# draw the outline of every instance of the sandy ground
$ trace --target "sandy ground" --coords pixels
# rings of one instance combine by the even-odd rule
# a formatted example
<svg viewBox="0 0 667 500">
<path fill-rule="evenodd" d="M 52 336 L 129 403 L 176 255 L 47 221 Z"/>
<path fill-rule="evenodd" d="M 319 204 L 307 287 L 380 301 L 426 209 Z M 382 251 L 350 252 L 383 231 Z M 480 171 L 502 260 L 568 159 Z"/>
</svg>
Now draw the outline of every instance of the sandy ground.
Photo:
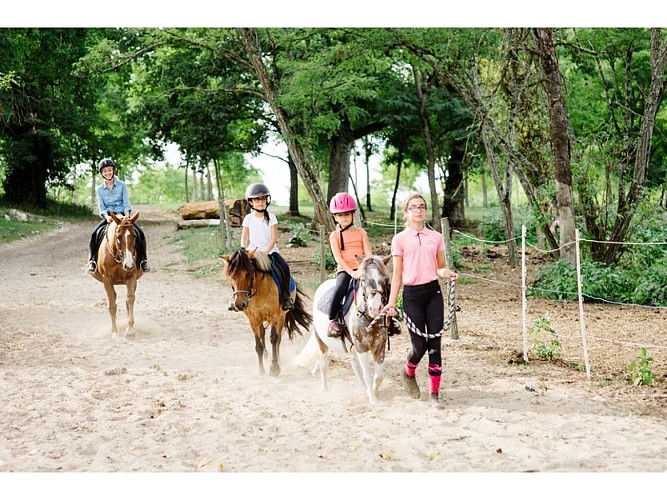
<svg viewBox="0 0 667 500">
<path fill-rule="evenodd" d="M 0 394 L 0 472 L 220 472 L 246 481 L 253 476 L 233 473 L 382 472 L 393 473 L 498 472 L 653 472 L 663 485 L 667 468 L 667 423 L 663 372 L 659 388 L 638 393 L 606 371 L 587 381 L 586 373 L 558 363 L 534 362 L 527 364 L 509 362 L 522 343 L 514 337 L 507 348 L 500 326 L 509 316 L 516 322 L 517 300 L 504 298 L 487 283 L 460 284 L 457 292 L 459 340 L 445 340 L 443 390 L 446 409 L 439 411 L 406 395 L 398 377 L 408 348 L 408 334 L 393 337 L 377 406 L 371 408 L 344 358 L 333 359 L 329 373 L 329 392 L 320 391 L 319 378 L 290 363 L 306 342 L 309 334 L 282 343 L 282 372 L 279 377 L 259 376 L 251 333 L 244 315 L 226 310 L 231 290 L 220 276 L 196 280 L 168 236 L 175 230 L 174 216 L 144 209 L 140 222 L 149 237 L 149 254 L 154 270 L 139 281 L 135 311 L 137 339 L 112 339 L 103 286 L 84 272 L 90 226 L 65 224 L 60 230 L 0 246 Z M 409 480 L 406 488 L 423 496 L 425 489 L 403 474 L 388 474 L 382 484 L 397 488 L 396 478 Z M 119 324 L 125 325 L 124 287 L 119 287 Z M 667 317 L 663 312 L 649 318 L 664 334 Z M 420 365 L 417 376 L 425 393 L 426 369 Z M 544 482 L 533 487 L 550 489 L 554 481 L 538 474 Z M 342 476 L 334 474 L 338 493 L 350 490 L 340 484 Z M 480 487 L 492 474 L 468 484 L 468 488 Z M 1 482 L 14 474 L 1 474 Z"/>
</svg>

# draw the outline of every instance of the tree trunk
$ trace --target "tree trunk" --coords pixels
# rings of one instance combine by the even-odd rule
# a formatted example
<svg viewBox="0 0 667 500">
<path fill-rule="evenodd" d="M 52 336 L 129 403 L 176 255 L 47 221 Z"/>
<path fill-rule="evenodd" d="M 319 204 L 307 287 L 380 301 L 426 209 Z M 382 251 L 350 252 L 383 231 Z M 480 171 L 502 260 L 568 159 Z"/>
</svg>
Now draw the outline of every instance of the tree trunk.
<svg viewBox="0 0 667 500">
<path fill-rule="evenodd" d="M 214 199 L 213 194 L 213 189 L 211 175 L 210 167 L 208 163 L 206 165 L 206 176 L 207 196 L 207 200 L 212 200 Z"/>
<path fill-rule="evenodd" d="M 315 219 L 324 226 L 329 233 L 336 229 L 328 211 L 328 206 L 325 200 L 316 174 L 312 166 L 306 161 L 306 153 L 299 142 L 296 134 L 290 124 L 285 112 L 278 104 L 273 82 L 270 78 L 262 58 L 262 52 L 260 47 L 259 36 L 256 30 L 251 28 L 239 28 L 238 32 L 248 53 L 251 65 L 262 86 L 266 101 L 274 114 L 282 135 L 287 144 L 289 152 L 309 194 L 313 203 Z"/>
<path fill-rule="evenodd" d="M 225 250 L 230 250 L 232 246 L 231 227 L 229 213 L 226 206 L 223 185 L 223 174 L 222 169 L 218 160 L 214 158 L 213 162 L 215 171 L 215 176 L 218 193 L 219 212 L 220 228 L 222 240 L 225 244 Z M 209 174 L 208 178 L 210 183 L 210 170 L 207 165 L 207 170 Z"/>
<path fill-rule="evenodd" d="M 465 153 L 464 146 L 462 142 L 455 141 L 452 146 L 450 157 L 447 163 L 447 174 L 445 184 L 445 192 L 444 196 L 442 217 L 448 218 L 453 228 L 462 228 L 465 224 L 465 195 L 463 171 L 463 165 Z"/>
<path fill-rule="evenodd" d="M 193 196 L 193 201 L 200 201 L 199 197 L 198 188 L 198 182 L 196 174 L 196 170 L 194 166 L 192 168 Z"/>
<path fill-rule="evenodd" d="M 366 176 L 366 206 L 369 212 L 372 212 L 371 185 L 370 160 L 373 152 L 372 149 L 372 145 L 368 138 L 364 136 L 363 142 Z"/>
<path fill-rule="evenodd" d="M 403 149 L 399 146 L 397 154 L 397 170 L 394 188 L 392 194 L 390 214 L 390 218 L 393 222 L 395 220 L 397 208 L 396 204 L 397 198 L 397 192 L 399 187 L 402 165 L 404 156 L 403 153 Z"/>
<path fill-rule="evenodd" d="M 299 216 L 298 189 L 298 173 L 295 165 L 288 151 L 288 163 L 290 175 L 290 183 L 289 206 L 289 212 L 290 216 Z"/>
<path fill-rule="evenodd" d="M 348 192 L 348 180 L 350 176 L 350 156 L 354 140 L 351 128 L 348 120 L 343 119 L 339 128 L 330 140 L 329 177 L 327 196 L 329 201 L 337 192 Z"/>
<path fill-rule="evenodd" d="M 575 263 L 575 217 L 570 158 L 570 128 L 565 103 L 565 97 L 553 37 L 553 28 L 536 28 L 534 32 L 545 77 L 544 86 L 548 97 L 549 107 L 550 132 L 554 171 L 556 183 L 556 199 L 559 216 L 560 232 L 560 258 Z"/>
<path fill-rule="evenodd" d="M 480 176 L 481 183 L 482 189 L 482 202 L 483 208 L 487 208 L 489 207 L 488 198 L 488 193 L 486 180 L 486 176 L 484 171 L 481 171 Z"/>
<path fill-rule="evenodd" d="M 665 69 L 667 61 L 667 38 L 661 42 L 660 37 L 660 29 L 654 27 L 651 31 L 651 81 L 648 94 L 645 101 L 644 111 L 641 121 L 639 135 L 636 141 L 636 153 L 633 178 L 627 194 L 619 191 L 619 200 L 618 215 L 610 236 L 610 241 L 624 241 L 637 208 L 643 197 L 647 166 L 650 160 L 651 144 L 657 111 L 660 106 L 665 85 Z M 616 261 L 620 256 L 623 249 L 620 245 L 606 245 L 599 251 L 603 262 L 611 263 Z"/>
<path fill-rule="evenodd" d="M 511 168 L 509 164 L 505 167 L 505 180 L 501 180 L 494 147 L 490 137 L 491 133 L 489 129 L 490 123 L 486 116 L 481 116 L 480 130 L 488 161 L 490 165 L 499 201 L 503 214 L 504 226 L 504 230 L 507 242 L 508 254 L 508 262 L 512 267 L 516 267 L 518 263 L 517 248 L 514 231 L 513 217 L 511 203 L 511 195 L 512 183 Z M 473 76 L 474 93 L 477 98 L 481 98 L 481 93 L 477 77 L 476 68 L 473 62 L 474 69 Z"/>
<path fill-rule="evenodd" d="M 427 155 L 427 169 L 431 208 L 431 221 L 433 228 L 437 231 L 441 231 L 439 212 L 439 205 L 435 180 L 435 155 L 432 140 L 430 123 L 426 111 L 426 100 L 429 90 L 429 85 L 426 81 L 423 85 L 417 69 L 413 67 L 413 75 L 416 89 L 419 100 L 419 114 L 422 121 L 424 137 Z"/>
</svg>

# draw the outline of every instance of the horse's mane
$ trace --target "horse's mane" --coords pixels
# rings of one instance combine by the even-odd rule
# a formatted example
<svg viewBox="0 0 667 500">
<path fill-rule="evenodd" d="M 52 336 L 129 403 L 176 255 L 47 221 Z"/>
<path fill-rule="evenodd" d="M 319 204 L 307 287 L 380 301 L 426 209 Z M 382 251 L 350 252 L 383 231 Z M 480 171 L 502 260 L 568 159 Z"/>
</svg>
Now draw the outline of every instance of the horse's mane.
<svg viewBox="0 0 667 500">
<path fill-rule="evenodd" d="M 381 273 L 390 280 L 391 274 L 386 266 L 382 257 L 376 255 L 372 255 L 361 261 L 359 268 L 360 274 L 364 275 L 368 268 L 374 267 L 378 268 Z"/>
<path fill-rule="evenodd" d="M 267 253 L 261 250 L 256 250 L 255 255 L 255 261 L 258 269 L 261 271 L 267 272 L 271 270 L 271 262 L 269 257 Z"/>
<path fill-rule="evenodd" d="M 241 248 L 231 254 L 228 263 L 226 267 L 227 273 L 230 276 L 234 274 L 240 269 L 250 270 L 252 267 L 250 258 L 246 249 Z M 254 259 L 258 270 L 266 272 L 271 269 L 271 265 L 270 260 L 267 254 L 260 250 L 255 251 Z"/>
</svg>

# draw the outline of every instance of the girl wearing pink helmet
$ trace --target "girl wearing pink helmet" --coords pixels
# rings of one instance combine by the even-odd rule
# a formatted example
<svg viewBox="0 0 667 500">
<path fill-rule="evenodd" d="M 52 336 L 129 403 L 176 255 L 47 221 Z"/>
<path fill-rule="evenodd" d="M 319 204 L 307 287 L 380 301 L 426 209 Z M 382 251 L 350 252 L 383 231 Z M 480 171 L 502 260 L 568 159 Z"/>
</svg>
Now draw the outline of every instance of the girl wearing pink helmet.
<svg viewBox="0 0 667 500">
<path fill-rule="evenodd" d="M 329 313 L 330 323 L 328 333 L 329 337 L 340 337 L 342 318 L 339 318 L 344 298 L 351 280 L 358 277 L 357 272 L 359 264 L 357 257 L 362 259 L 371 255 L 371 247 L 367 233 L 364 229 L 354 226 L 353 217 L 357 207 L 355 200 L 349 193 L 339 192 L 330 201 L 330 210 L 337 224 L 337 229 L 330 234 L 329 241 L 333 256 L 337 264 L 336 275 L 336 285 Z"/>
</svg>

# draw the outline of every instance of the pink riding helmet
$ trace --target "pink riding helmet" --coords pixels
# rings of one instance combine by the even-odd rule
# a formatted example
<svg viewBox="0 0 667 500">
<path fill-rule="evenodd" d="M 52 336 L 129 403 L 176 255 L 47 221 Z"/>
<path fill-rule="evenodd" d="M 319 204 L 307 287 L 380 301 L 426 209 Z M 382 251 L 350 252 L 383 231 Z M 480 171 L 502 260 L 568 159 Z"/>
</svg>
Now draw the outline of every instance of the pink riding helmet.
<svg viewBox="0 0 667 500">
<path fill-rule="evenodd" d="M 330 210 L 332 214 L 338 214 L 342 213 L 353 212 L 357 210 L 357 205 L 355 199 L 349 194 L 345 192 L 340 192 L 333 196 L 330 202 Z"/>
</svg>

